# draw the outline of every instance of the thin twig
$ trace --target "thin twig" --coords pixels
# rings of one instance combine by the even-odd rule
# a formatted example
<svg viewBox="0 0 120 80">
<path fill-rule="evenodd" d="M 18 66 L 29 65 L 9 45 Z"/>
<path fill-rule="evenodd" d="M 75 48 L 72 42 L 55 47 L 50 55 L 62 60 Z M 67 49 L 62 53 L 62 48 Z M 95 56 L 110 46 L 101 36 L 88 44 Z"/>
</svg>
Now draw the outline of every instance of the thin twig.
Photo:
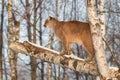
<svg viewBox="0 0 120 80">
<path fill-rule="evenodd" d="M 103 40 L 110 51 L 113 59 L 116 63 L 120 70 L 120 64 L 118 60 L 117 60 L 115 56 L 115 52 L 111 49 L 109 45 L 103 37 L 102 38 Z"/>
</svg>

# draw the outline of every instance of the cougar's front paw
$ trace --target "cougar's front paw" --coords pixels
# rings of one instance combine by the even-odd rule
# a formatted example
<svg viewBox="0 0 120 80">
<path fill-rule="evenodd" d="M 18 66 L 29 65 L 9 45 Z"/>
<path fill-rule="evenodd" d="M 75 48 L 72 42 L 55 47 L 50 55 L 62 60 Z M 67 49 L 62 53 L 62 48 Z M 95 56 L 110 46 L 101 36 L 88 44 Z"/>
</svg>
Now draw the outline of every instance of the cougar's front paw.
<svg viewBox="0 0 120 80">
<path fill-rule="evenodd" d="M 68 52 L 66 50 L 62 50 L 60 53 L 61 56 L 67 54 Z"/>
<path fill-rule="evenodd" d="M 73 51 L 72 50 L 68 50 L 67 53 L 69 55 L 73 54 Z"/>
<path fill-rule="evenodd" d="M 71 50 L 64 50 L 59 54 L 62 55 L 69 55 L 73 54 L 73 51 Z"/>
</svg>

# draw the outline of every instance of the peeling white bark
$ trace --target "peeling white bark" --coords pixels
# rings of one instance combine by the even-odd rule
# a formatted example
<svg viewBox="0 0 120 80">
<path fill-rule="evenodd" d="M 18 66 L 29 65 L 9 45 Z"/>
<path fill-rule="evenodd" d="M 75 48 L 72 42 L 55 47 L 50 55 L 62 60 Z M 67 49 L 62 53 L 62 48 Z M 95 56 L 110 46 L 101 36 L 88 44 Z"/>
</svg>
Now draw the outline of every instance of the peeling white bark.
<svg viewBox="0 0 120 80">
<path fill-rule="evenodd" d="M 12 42 L 9 47 L 10 47 L 11 50 L 15 52 L 13 53 L 23 53 L 30 56 L 35 56 L 33 57 L 39 58 L 46 61 L 56 64 L 61 65 L 63 67 L 69 68 L 76 71 L 80 72 L 87 73 L 94 75 L 98 75 L 99 73 L 97 69 L 97 65 L 96 64 L 91 62 L 92 63 L 88 63 L 81 59 L 75 56 L 71 55 L 67 55 L 63 56 L 59 55 L 59 52 L 52 50 L 51 49 L 36 45 L 36 44 L 30 42 L 26 42 L 27 41 L 23 42 Z M 120 76 L 120 73 L 117 71 L 120 69 L 116 68 L 110 68 L 112 67 L 108 68 L 110 72 L 110 77 L 112 77 L 112 78 Z"/>
<path fill-rule="evenodd" d="M 95 7 L 94 0 L 87 0 L 87 4 L 88 16 L 90 22 L 92 37 L 95 51 L 95 55 L 98 67 L 99 72 L 100 72 L 103 77 L 107 78 L 111 77 L 109 76 L 110 74 L 109 73 L 109 69 L 107 63 L 105 54 L 104 45 L 102 38 L 102 33 L 104 36 L 105 32 L 104 34 L 103 31 L 101 27 L 103 26 L 103 29 L 106 29 L 104 28 L 105 26 L 104 27 L 105 24 L 100 23 L 97 16 L 97 11 Z"/>
<path fill-rule="evenodd" d="M 21 53 L 21 52 L 27 55 L 37 57 L 35 58 L 39 58 L 46 61 L 56 64 L 60 65 L 64 67 L 66 67 L 79 72 L 87 73 L 95 75 L 98 75 L 97 66 L 96 64 L 91 62 L 92 63 L 88 63 L 79 58 L 72 55 L 68 56 L 68 55 L 63 56 L 59 55 L 59 52 L 40 46 L 37 46 L 36 44 L 29 42 L 22 42 L 24 43 L 18 42 L 13 42 L 12 44 L 11 42 L 10 49 L 16 53 Z"/>
</svg>

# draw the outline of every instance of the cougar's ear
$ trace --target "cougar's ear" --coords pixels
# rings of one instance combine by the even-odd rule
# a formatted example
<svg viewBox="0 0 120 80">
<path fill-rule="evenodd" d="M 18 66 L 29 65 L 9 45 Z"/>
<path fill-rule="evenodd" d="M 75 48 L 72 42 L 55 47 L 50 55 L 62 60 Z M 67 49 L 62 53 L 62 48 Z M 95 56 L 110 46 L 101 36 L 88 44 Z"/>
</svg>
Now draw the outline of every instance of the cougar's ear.
<svg viewBox="0 0 120 80">
<path fill-rule="evenodd" d="M 53 18 L 50 16 L 48 16 L 48 20 L 51 20 Z"/>
</svg>

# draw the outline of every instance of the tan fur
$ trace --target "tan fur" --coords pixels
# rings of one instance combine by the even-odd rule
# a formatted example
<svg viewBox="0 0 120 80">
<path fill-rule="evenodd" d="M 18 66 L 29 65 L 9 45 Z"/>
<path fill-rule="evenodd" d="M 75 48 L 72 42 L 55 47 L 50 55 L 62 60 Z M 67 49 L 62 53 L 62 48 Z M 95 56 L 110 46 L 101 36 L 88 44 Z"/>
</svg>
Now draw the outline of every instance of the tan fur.
<svg viewBox="0 0 120 80">
<path fill-rule="evenodd" d="M 45 22 L 44 26 L 46 27 L 50 27 L 54 32 L 56 36 L 60 39 L 64 47 L 64 50 L 68 52 L 68 54 L 70 54 L 69 51 L 71 50 L 70 47 L 70 43 L 75 42 L 79 44 L 84 46 L 85 50 L 88 52 L 89 56 L 89 58 L 85 60 L 87 61 L 91 61 L 93 59 L 94 55 L 94 50 L 91 36 L 90 27 L 88 23 L 86 23 L 78 21 L 65 21 L 67 22 L 63 21 L 58 21 L 57 19 L 50 17 L 48 17 L 48 18 Z"/>
</svg>

